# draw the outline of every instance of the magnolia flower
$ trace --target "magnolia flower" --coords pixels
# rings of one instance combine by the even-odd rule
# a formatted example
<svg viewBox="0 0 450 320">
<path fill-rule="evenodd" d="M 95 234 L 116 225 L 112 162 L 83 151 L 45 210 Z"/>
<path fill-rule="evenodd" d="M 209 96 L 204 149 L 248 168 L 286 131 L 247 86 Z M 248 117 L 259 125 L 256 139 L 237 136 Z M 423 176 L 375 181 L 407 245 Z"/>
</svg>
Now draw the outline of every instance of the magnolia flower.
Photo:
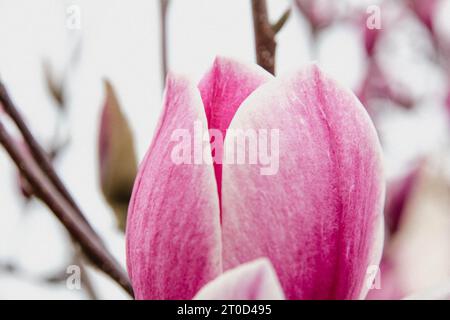
<svg viewBox="0 0 450 320">
<path fill-rule="evenodd" d="M 129 208 L 126 234 L 127 267 L 137 299 L 191 299 L 206 284 L 228 270 L 261 257 L 267 257 L 273 265 L 287 299 L 349 299 L 364 298 L 368 289 L 366 276 L 368 267 L 377 266 L 380 258 L 383 238 L 383 222 L 382 213 L 384 194 L 380 144 L 374 128 L 364 108 L 352 92 L 343 88 L 313 64 L 287 77 L 275 78 L 258 66 L 246 65 L 219 57 L 197 87 L 183 77 L 168 75 L 162 115 L 152 143 L 139 169 Z M 223 155 L 227 153 L 236 141 L 226 133 L 232 130 L 279 130 L 279 171 L 273 175 L 261 175 L 262 164 L 233 164 L 211 160 L 218 157 L 208 137 L 205 143 L 207 161 L 200 164 L 175 164 L 171 156 L 175 143 L 171 138 L 178 129 L 183 128 L 194 134 L 194 124 L 199 122 L 206 128 L 215 129 L 225 134 Z"/>
</svg>

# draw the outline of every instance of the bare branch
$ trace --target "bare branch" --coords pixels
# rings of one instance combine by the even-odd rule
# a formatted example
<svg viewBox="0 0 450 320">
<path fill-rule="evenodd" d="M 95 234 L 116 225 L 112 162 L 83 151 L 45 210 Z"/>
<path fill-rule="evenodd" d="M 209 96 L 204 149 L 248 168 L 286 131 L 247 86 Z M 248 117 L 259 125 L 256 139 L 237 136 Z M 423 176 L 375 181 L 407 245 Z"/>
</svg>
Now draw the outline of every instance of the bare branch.
<svg viewBox="0 0 450 320">
<path fill-rule="evenodd" d="M 129 293 L 133 296 L 133 291 L 127 275 L 112 255 L 108 252 L 100 238 L 89 224 L 82 213 L 77 209 L 74 201 L 66 189 L 68 197 L 63 195 L 50 176 L 50 174 L 54 174 L 59 182 L 60 181 L 47 158 L 39 145 L 31 134 L 28 128 L 7 94 L 5 87 L 0 82 L 0 101 L 4 109 L 11 117 L 17 125 L 26 139 L 29 148 L 34 150 L 33 154 L 34 158 L 24 156 L 21 150 L 0 121 L 0 143 L 3 145 L 21 173 L 31 185 L 37 197 L 41 199 L 51 210 L 63 224 L 70 234 L 80 245 L 84 253 L 94 265 L 107 274 L 113 279 Z M 42 162 L 47 162 L 46 170 L 42 169 Z"/>
<path fill-rule="evenodd" d="M 253 21 L 254 27 L 256 56 L 258 64 L 272 74 L 275 74 L 275 56 L 276 50 L 275 33 L 269 21 L 267 9 L 267 4 L 265 0 L 251 0 L 252 6 Z"/>
<path fill-rule="evenodd" d="M 87 222 L 80 209 L 57 174 L 47 154 L 46 153 L 36 140 L 27 126 L 25 122 L 12 101 L 3 83 L 0 80 L 0 104 L 2 104 L 4 110 L 12 119 L 21 133 L 32 155 L 36 160 L 37 163 L 45 173 L 56 188 L 75 210 L 81 219 Z"/>
</svg>

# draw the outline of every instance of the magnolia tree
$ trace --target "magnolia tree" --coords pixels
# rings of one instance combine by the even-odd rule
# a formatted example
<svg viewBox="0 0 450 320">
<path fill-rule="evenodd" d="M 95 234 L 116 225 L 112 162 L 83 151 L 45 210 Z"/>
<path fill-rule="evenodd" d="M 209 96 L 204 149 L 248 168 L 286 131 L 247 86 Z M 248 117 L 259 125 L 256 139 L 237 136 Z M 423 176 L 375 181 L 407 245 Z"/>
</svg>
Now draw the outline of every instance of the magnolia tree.
<svg viewBox="0 0 450 320">
<path fill-rule="evenodd" d="M 158 48 L 161 73 L 151 72 L 151 77 L 162 78 L 164 85 L 162 107 L 154 132 L 145 134 L 146 155 L 138 151 L 132 110 L 121 100 L 122 86 L 102 74 L 104 87 L 95 134 L 87 136 L 98 152 L 84 146 L 77 155 L 70 151 L 80 133 L 69 127 L 71 117 L 78 113 L 75 96 L 84 90 L 73 90 L 77 75 L 88 65 L 86 39 L 91 35 L 89 9 L 75 4 L 65 7 L 65 25 L 74 43 L 65 57 L 64 70 L 56 73 L 53 60 L 40 61 L 44 89 L 56 107 L 54 119 L 45 119 L 37 125 L 54 127 L 51 142 L 47 144 L 30 122 L 27 110 L 5 71 L 0 84 L 0 142 L 12 165 L 13 183 L 2 182 L 19 195 L 13 201 L 44 204 L 66 232 L 70 258 L 61 271 L 32 280 L 21 262 L 0 256 L 0 277 L 19 278 L 59 290 L 77 291 L 89 299 L 105 298 L 103 286 L 106 277 L 132 299 L 357 299 L 450 298 L 450 140 L 450 28 L 440 12 L 450 12 L 450 1 L 403 0 L 372 3 L 300 0 L 284 2 L 277 17 L 265 0 L 247 0 L 248 32 L 254 44 L 254 62 L 217 52 L 214 62 L 205 70 L 202 65 L 189 66 L 204 74 L 198 82 L 180 72 L 169 61 L 186 54 L 169 45 L 176 34 L 170 31 L 178 21 L 170 19 L 180 2 L 198 12 L 205 10 L 199 1 L 162 0 L 153 9 L 159 17 L 158 38 L 150 46 Z M 344 84 L 322 58 L 327 55 L 334 65 L 341 64 L 341 53 L 326 49 L 330 34 L 341 29 L 359 51 L 359 75 L 352 85 Z M 423 136 L 438 126 L 432 119 L 439 118 L 444 127 L 435 148 L 425 148 L 393 139 L 391 133 L 404 131 L 407 119 L 428 119 L 417 136 Z M 80 181 L 90 177 L 78 163 L 93 153 L 99 192 L 80 200 L 76 187 L 65 181 L 66 171 L 72 171 Z M 306 62 L 284 73 L 278 71 L 291 47 L 305 39 L 290 37 L 290 42 L 283 42 L 288 31 L 298 29 L 307 40 L 308 57 L 289 58 Z M 415 54 L 416 64 L 430 67 L 436 73 L 427 90 L 417 86 L 410 76 L 426 78 L 428 73 L 418 75 L 414 66 L 407 66 L 408 73 L 400 73 L 403 53 Z M 91 201 L 101 201 L 113 217 L 114 229 L 91 221 Z M 417 32 L 409 42 L 397 35 L 403 28 Z M 392 156 L 398 150 L 406 150 L 407 161 Z M 61 158 L 73 157 L 72 166 L 61 167 Z M 191 44 L 202 43 L 201 35 L 191 34 Z M 5 246 L 18 248 L 9 237 Z M 35 226 L 43 238 L 47 230 Z M 127 58 L 139 53 L 127 49 Z M 230 45 L 225 52 L 241 51 Z M 13 286 L 0 294 L 7 297 Z M 113 241 L 107 232 L 115 233 Z"/>
</svg>

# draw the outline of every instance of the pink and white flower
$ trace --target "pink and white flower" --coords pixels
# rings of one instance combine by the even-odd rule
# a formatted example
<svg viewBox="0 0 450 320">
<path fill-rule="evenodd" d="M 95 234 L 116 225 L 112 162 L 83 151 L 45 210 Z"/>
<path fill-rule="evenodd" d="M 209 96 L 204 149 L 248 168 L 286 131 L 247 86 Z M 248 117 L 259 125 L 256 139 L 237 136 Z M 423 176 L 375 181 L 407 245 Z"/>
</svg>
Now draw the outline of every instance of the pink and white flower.
<svg viewBox="0 0 450 320">
<path fill-rule="evenodd" d="M 168 75 L 163 112 L 152 143 L 140 167 L 129 208 L 127 227 L 127 266 L 137 299 L 192 299 L 205 284 L 229 270 L 262 257 L 267 257 L 272 262 L 286 299 L 349 299 L 364 298 L 367 292 L 366 271 L 369 266 L 378 265 L 383 241 L 383 217 L 384 181 L 382 171 L 381 150 L 376 132 L 364 108 L 352 92 L 343 88 L 313 64 L 287 77 L 275 78 L 257 66 L 247 65 L 219 57 L 198 87 L 183 77 Z M 224 153 L 230 145 L 226 135 L 228 129 L 279 129 L 279 171 L 276 175 L 266 176 L 260 174 L 258 165 L 206 163 L 198 165 L 174 164 L 171 160 L 172 143 L 170 138 L 173 131 L 180 128 L 193 129 L 193 122 L 202 120 L 204 128 L 218 129 L 225 134 Z"/>
</svg>

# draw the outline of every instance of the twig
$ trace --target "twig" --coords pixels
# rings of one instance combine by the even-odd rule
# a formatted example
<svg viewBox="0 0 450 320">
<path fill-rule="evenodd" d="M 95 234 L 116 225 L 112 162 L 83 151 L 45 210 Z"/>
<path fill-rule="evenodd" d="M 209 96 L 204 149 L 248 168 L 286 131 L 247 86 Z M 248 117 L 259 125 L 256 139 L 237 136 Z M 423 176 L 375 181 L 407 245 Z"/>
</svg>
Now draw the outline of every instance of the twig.
<svg viewBox="0 0 450 320">
<path fill-rule="evenodd" d="M 17 126 L 23 137 L 32 155 L 36 160 L 37 164 L 41 167 L 42 171 L 47 175 L 50 180 L 65 199 L 66 199 L 76 212 L 76 213 L 83 221 L 87 223 L 86 219 L 63 183 L 58 176 L 49 158 L 46 153 L 39 144 L 34 137 L 12 101 L 3 83 L 0 80 L 0 103 L 3 107 L 4 111 L 8 114 Z M 93 231 L 89 224 L 88 228 L 89 228 Z M 99 241 L 101 241 L 99 237 L 97 237 Z"/>
<path fill-rule="evenodd" d="M 279 19 L 277 22 L 272 25 L 272 29 L 276 35 L 283 27 L 288 20 L 291 14 L 291 8 L 288 8 Z"/>
<path fill-rule="evenodd" d="M 4 111 L 9 115 L 16 125 L 23 137 L 31 154 L 36 160 L 36 162 L 61 194 L 69 203 L 75 211 L 78 216 L 87 224 L 87 228 L 91 229 L 98 241 L 103 241 L 97 235 L 90 225 L 81 211 L 81 210 L 57 174 L 48 156 L 44 150 L 36 140 L 31 132 L 28 128 L 25 122 L 9 96 L 8 92 L 2 82 L 0 80 L 0 103 L 3 107 Z"/>
<path fill-rule="evenodd" d="M 160 0 L 160 28 L 161 32 L 160 36 L 161 46 L 161 53 L 162 83 L 164 87 L 164 85 L 168 70 L 168 59 L 167 54 L 168 56 L 167 39 L 167 13 L 169 4 L 169 0 Z"/>
<path fill-rule="evenodd" d="M 114 258 L 106 249 L 98 236 L 85 219 L 81 219 L 80 214 L 65 197 L 62 196 L 45 171 L 41 169 L 37 163 L 38 159 L 32 159 L 24 157 L 21 151 L 0 121 L 0 143 L 3 145 L 21 173 L 27 180 L 33 188 L 37 197 L 41 199 L 55 214 L 63 224 L 71 235 L 80 245 L 86 255 L 91 261 L 95 265 L 111 277 L 131 295 L 133 295 L 133 291 L 129 280 L 126 274 L 118 263 Z M 1 101 L 4 108 L 6 107 L 3 98 Z M 23 122 L 26 132 L 30 132 Z"/>
<path fill-rule="evenodd" d="M 37 163 L 42 171 L 44 172 L 60 193 L 69 203 L 93 234 L 93 237 L 97 238 L 98 242 L 102 243 L 102 241 L 92 228 L 72 197 L 55 171 L 51 162 L 52 155 L 48 155 L 42 148 L 36 140 L 26 125 L 25 122 L 10 98 L 5 86 L 0 81 L 0 102 L 6 112 L 16 124 L 23 136 L 27 144 L 27 146 L 35 159 L 38 159 Z M 91 287 L 89 284 L 87 289 L 89 296 L 96 297 L 91 292 Z M 77 251 L 77 256 L 82 253 Z M 75 248 L 78 251 L 81 249 Z"/>
</svg>

